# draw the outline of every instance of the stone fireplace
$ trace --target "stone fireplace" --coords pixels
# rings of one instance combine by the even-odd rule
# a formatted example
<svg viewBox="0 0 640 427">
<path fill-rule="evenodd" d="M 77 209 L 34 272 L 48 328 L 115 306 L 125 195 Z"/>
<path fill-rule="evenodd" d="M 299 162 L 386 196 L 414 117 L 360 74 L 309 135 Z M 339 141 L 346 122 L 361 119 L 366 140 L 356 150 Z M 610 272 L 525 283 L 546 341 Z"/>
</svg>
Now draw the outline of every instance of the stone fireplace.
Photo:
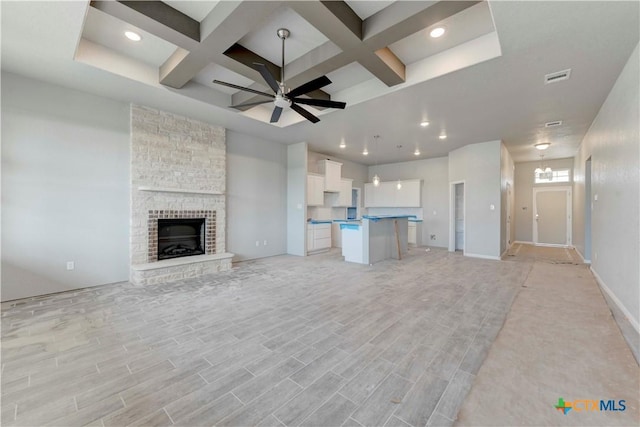
<svg viewBox="0 0 640 427">
<path fill-rule="evenodd" d="M 177 280 L 230 269 L 233 254 L 225 253 L 225 229 L 226 207 L 225 195 L 226 159 L 225 129 L 184 117 L 145 107 L 132 105 L 131 110 L 131 270 L 130 279 L 133 283 L 142 285 Z M 175 220 L 183 220 L 181 225 Z"/>
</svg>

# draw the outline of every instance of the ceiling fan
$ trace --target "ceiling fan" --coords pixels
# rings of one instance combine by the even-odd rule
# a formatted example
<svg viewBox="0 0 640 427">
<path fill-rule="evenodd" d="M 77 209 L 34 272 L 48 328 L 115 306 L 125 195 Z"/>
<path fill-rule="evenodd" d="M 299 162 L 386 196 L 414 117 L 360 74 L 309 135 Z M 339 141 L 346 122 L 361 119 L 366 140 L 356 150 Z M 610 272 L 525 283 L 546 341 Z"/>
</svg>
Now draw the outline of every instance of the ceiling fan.
<svg viewBox="0 0 640 427">
<path fill-rule="evenodd" d="M 284 108 L 289 107 L 308 120 L 316 124 L 320 119 L 297 104 L 304 104 L 313 106 L 343 109 L 346 107 L 346 103 L 322 99 L 300 98 L 300 96 L 321 88 L 332 83 L 325 75 L 315 79 L 290 90 L 285 84 L 284 67 L 285 40 L 289 37 L 290 31 L 282 27 L 276 31 L 278 36 L 282 41 L 282 61 L 280 81 L 279 83 L 268 69 L 265 64 L 254 62 L 253 66 L 260 74 L 275 94 L 260 91 L 226 82 L 217 80 L 213 80 L 214 83 L 248 92 L 267 97 L 271 99 L 254 102 L 249 102 L 231 106 L 231 108 L 238 108 L 263 104 L 273 102 L 274 106 L 270 121 L 272 123 L 277 123 Z"/>
</svg>

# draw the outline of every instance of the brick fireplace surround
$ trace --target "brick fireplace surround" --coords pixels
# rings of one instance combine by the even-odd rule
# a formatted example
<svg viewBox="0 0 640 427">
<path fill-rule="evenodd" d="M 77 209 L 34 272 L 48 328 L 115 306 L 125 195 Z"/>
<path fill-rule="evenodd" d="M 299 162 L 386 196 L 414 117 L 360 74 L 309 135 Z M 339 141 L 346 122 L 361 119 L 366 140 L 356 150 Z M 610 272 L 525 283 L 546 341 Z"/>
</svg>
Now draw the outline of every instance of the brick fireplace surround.
<svg viewBox="0 0 640 427">
<path fill-rule="evenodd" d="M 232 254 L 225 252 L 226 203 L 225 198 L 226 158 L 225 129 L 191 119 L 145 107 L 131 105 L 131 208 L 130 281 L 135 284 L 143 285 L 178 280 L 231 269 Z M 157 222 L 163 218 L 206 218 L 205 254 L 157 261 Z"/>
</svg>

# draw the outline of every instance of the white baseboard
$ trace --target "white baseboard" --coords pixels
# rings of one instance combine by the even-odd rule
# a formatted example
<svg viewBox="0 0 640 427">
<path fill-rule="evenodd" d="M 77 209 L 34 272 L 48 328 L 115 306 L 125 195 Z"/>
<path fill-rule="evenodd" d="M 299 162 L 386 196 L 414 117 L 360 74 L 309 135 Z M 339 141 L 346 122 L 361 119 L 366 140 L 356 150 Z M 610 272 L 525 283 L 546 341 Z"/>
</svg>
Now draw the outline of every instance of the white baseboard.
<svg viewBox="0 0 640 427">
<path fill-rule="evenodd" d="M 465 252 L 464 251 L 463 255 L 469 257 L 483 259 L 496 260 L 500 261 L 501 259 L 500 257 L 496 256 L 490 256 L 486 255 L 476 254 Z"/>
<path fill-rule="evenodd" d="M 530 241 L 514 241 L 513 244 L 527 244 L 534 245 L 534 243 Z"/>
<path fill-rule="evenodd" d="M 591 260 L 586 260 L 581 252 L 575 247 L 573 247 L 573 248 L 580 257 L 583 263 L 586 264 L 590 265 L 591 264 Z"/>
<path fill-rule="evenodd" d="M 567 248 L 572 248 L 572 246 L 571 245 L 561 244 L 554 244 L 536 243 L 532 243 L 536 246 L 543 247 L 548 247 Z"/>
<path fill-rule="evenodd" d="M 590 269 L 599 285 L 616 305 L 625 316 L 631 325 L 639 335 L 640 333 L 640 325 L 637 320 L 633 317 L 626 307 L 623 305 L 619 299 L 604 282 L 595 270 L 591 266 Z"/>
</svg>

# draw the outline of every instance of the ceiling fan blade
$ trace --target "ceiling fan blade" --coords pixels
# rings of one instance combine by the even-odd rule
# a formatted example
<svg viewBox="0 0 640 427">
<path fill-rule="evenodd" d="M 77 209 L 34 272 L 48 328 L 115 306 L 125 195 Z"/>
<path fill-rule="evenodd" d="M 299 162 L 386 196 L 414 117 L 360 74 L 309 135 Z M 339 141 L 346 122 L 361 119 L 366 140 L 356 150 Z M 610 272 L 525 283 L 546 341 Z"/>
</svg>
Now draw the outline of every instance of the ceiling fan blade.
<svg viewBox="0 0 640 427">
<path fill-rule="evenodd" d="M 283 110 L 283 108 L 279 107 L 276 106 L 273 111 L 270 121 L 270 123 L 277 123 Z"/>
<path fill-rule="evenodd" d="M 287 95 L 289 97 L 294 97 L 300 95 L 306 94 L 307 93 L 321 88 L 332 83 L 330 79 L 325 76 L 320 76 L 322 77 L 317 78 L 306 83 L 296 88 L 291 90 Z"/>
<path fill-rule="evenodd" d="M 327 100 L 318 99 L 300 98 L 295 98 L 290 100 L 293 102 L 314 106 L 332 108 L 343 109 L 346 107 L 346 103 L 342 102 Z"/>
<path fill-rule="evenodd" d="M 274 101 L 271 99 L 268 100 L 266 100 L 254 102 L 248 102 L 230 106 L 230 108 L 239 108 L 253 106 L 268 103 L 270 103 Z"/>
<path fill-rule="evenodd" d="M 254 67 L 259 71 L 263 78 L 272 90 L 276 93 L 281 89 L 276 80 L 264 64 L 253 62 Z"/>
<path fill-rule="evenodd" d="M 240 86 L 230 83 L 217 80 L 213 80 L 213 83 L 229 87 L 248 92 L 272 98 L 276 97 L 272 94 L 271 94 L 264 92 L 241 86 Z"/>
<path fill-rule="evenodd" d="M 291 109 L 292 109 L 304 117 L 308 120 L 314 123 L 316 123 L 320 121 L 320 119 L 301 107 L 296 104 L 292 103 L 291 105 Z"/>
</svg>

